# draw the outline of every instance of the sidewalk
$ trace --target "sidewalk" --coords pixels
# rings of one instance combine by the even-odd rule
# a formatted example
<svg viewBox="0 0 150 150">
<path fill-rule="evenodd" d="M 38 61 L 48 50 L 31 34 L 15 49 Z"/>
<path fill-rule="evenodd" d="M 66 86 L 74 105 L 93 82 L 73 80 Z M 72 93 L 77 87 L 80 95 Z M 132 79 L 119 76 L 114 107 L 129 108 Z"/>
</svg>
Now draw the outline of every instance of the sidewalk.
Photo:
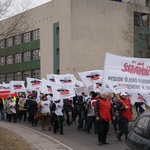
<svg viewBox="0 0 150 150">
<path fill-rule="evenodd" d="M 53 138 L 38 131 L 36 131 L 30 128 L 20 125 L 16 123 L 10 123 L 1 121 L 0 123 L 0 127 L 2 127 L 8 130 L 10 130 L 16 134 L 17 134 L 21 137 L 30 145 L 31 145 L 32 149 L 35 150 L 73 150 L 73 149 L 64 144 Z"/>
</svg>

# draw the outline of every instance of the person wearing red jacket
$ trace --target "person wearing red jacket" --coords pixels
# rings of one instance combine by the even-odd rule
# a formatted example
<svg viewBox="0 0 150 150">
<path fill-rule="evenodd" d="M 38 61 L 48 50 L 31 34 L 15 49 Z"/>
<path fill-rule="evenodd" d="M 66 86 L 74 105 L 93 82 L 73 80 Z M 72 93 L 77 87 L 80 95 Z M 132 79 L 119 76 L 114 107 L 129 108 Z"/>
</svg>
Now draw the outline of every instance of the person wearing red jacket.
<svg viewBox="0 0 150 150">
<path fill-rule="evenodd" d="M 106 142 L 107 134 L 109 130 L 109 122 L 112 120 L 113 116 L 112 112 L 112 108 L 111 103 L 109 98 L 108 100 L 108 94 L 104 92 L 101 95 L 100 99 L 97 102 L 94 110 L 96 118 L 96 119 L 98 122 L 98 138 L 99 146 L 103 145 L 104 144 L 108 144 L 110 143 Z"/>
<path fill-rule="evenodd" d="M 121 138 L 124 133 L 125 137 L 125 142 L 127 141 L 128 129 L 128 124 L 131 119 L 132 121 L 132 112 L 130 100 L 129 95 L 128 97 L 127 93 L 123 92 L 121 92 L 118 98 L 118 100 L 116 104 L 117 106 L 117 110 L 119 111 L 119 115 L 122 126 L 121 130 L 120 131 L 117 136 L 117 138 L 120 142 L 122 140 Z"/>
</svg>

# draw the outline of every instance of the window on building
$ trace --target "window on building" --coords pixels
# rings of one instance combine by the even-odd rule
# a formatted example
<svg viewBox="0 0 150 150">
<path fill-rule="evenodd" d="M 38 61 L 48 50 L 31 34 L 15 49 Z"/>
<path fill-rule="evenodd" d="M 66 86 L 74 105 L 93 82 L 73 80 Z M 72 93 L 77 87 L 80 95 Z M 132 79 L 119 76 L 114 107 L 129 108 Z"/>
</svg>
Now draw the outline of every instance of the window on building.
<svg viewBox="0 0 150 150">
<path fill-rule="evenodd" d="M 143 55 L 142 51 L 140 51 L 139 50 L 138 55 L 141 59 L 143 56 Z"/>
<path fill-rule="evenodd" d="M 32 32 L 32 41 L 40 39 L 40 30 L 38 29 L 33 31 Z"/>
<path fill-rule="evenodd" d="M 13 64 L 13 55 L 10 55 L 6 57 L 6 64 Z"/>
<path fill-rule="evenodd" d="M 21 35 L 16 35 L 14 38 L 14 45 L 22 44 L 21 43 Z"/>
<path fill-rule="evenodd" d="M 146 6 L 149 7 L 150 5 L 150 0 L 146 0 Z"/>
<path fill-rule="evenodd" d="M 140 32 L 139 36 L 139 40 L 142 40 L 142 34 Z"/>
<path fill-rule="evenodd" d="M 1 83 L 5 82 L 5 75 L 4 74 L 0 74 L 0 81 Z"/>
<path fill-rule="evenodd" d="M 31 77 L 31 71 L 30 70 L 28 71 L 24 71 L 23 74 L 23 80 L 26 80 L 27 77 Z"/>
<path fill-rule="evenodd" d="M 15 53 L 15 58 L 14 59 L 15 63 L 19 63 L 22 62 L 22 54 L 20 53 L 16 54 Z"/>
<path fill-rule="evenodd" d="M 57 55 L 59 55 L 59 48 L 57 48 Z"/>
<path fill-rule="evenodd" d="M 57 70 L 57 74 L 60 74 L 60 70 L 58 68 Z"/>
<path fill-rule="evenodd" d="M 38 48 L 37 50 L 33 50 L 32 53 L 32 60 L 36 60 L 40 59 L 40 50 Z"/>
<path fill-rule="evenodd" d="M 27 51 L 29 52 L 24 52 L 23 55 L 23 62 L 30 61 L 31 61 L 31 51 Z"/>
<path fill-rule="evenodd" d="M 33 70 L 32 73 L 33 77 L 35 78 L 39 78 L 40 80 L 40 69 L 35 69 L 37 70 Z"/>
<path fill-rule="evenodd" d="M 26 32 L 28 33 L 24 33 L 23 36 L 23 41 L 24 43 L 32 41 L 31 40 L 30 32 Z"/>
<path fill-rule="evenodd" d="M 7 74 L 6 77 L 6 82 L 8 82 L 8 83 L 13 80 L 13 74 Z"/>
<path fill-rule="evenodd" d="M 145 40 L 149 42 L 149 34 L 145 34 Z"/>
<path fill-rule="evenodd" d="M 134 12 L 134 26 L 147 27 L 145 28 L 149 27 L 149 23 L 148 18 L 149 18 L 149 14 L 138 12 Z"/>
<path fill-rule="evenodd" d="M 9 47 L 13 45 L 13 38 L 11 37 L 9 38 L 7 38 L 6 41 L 6 47 Z"/>
<path fill-rule="evenodd" d="M 5 64 L 5 57 L 1 57 L 0 60 L 0 66 L 4 66 Z"/>
<path fill-rule="evenodd" d="M 15 80 L 21 81 L 22 79 L 22 72 L 18 72 L 14 73 Z"/>
<path fill-rule="evenodd" d="M 56 30 L 56 34 L 59 34 L 59 27 L 57 27 Z"/>
<path fill-rule="evenodd" d="M 0 40 L 0 49 L 6 48 L 5 47 L 5 40 Z"/>
</svg>

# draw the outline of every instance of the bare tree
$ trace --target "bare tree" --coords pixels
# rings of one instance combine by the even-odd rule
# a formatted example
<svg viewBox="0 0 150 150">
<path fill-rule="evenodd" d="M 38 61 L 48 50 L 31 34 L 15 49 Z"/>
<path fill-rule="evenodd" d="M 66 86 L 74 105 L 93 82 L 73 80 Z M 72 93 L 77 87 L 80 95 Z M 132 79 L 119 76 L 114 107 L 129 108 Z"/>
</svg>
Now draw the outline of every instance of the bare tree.
<svg viewBox="0 0 150 150">
<path fill-rule="evenodd" d="M 16 5 L 13 0 L 0 0 L 0 33 L 0 39 L 4 39 L 8 37 L 22 33 L 26 31 L 32 25 L 30 24 L 29 26 L 29 20 L 31 20 L 29 12 L 27 11 L 30 4 L 30 1 L 25 1 L 25 2 L 20 4 L 20 6 L 16 6 Z M 12 17 L 13 16 L 15 17 Z"/>
<path fill-rule="evenodd" d="M 127 4 L 126 12 L 126 16 L 125 18 L 126 22 L 126 26 L 124 27 L 122 36 L 126 43 L 128 44 L 129 48 L 125 53 L 127 53 L 124 55 L 139 57 L 145 57 L 150 58 L 150 44 L 149 27 L 149 20 L 150 14 L 149 16 L 150 8 L 150 7 L 145 8 L 147 9 L 142 9 L 146 7 L 141 6 L 140 1 L 138 0 L 130 0 Z M 134 49 L 136 46 L 136 54 L 134 54 Z M 136 29 L 136 33 L 135 31 Z"/>
</svg>

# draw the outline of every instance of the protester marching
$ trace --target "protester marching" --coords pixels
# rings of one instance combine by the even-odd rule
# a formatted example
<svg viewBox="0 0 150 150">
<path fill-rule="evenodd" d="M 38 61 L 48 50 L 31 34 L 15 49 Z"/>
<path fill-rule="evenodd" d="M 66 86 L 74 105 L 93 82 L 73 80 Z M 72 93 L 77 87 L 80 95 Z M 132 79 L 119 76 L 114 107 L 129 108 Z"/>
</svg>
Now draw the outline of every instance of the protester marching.
<svg viewBox="0 0 150 150">
<path fill-rule="evenodd" d="M 41 125 L 42 130 L 52 131 L 54 134 L 58 133 L 62 135 L 66 133 L 65 132 L 63 127 L 65 122 L 69 126 L 77 121 L 77 129 L 79 132 L 82 130 L 90 134 L 93 126 L 94 134 L 97 134 L 97 138 L 99 146 L 107 144 L 108 145 L 107 137 L 110 125 L 112 122 L 116 136 L 116 140 L 120 141 L 123 140 L 122 135 L 126 135 L 124 141 L 127 142 L 127 136 L 129 131 L 128 126 L 129 121 L 133 120 L 132 106 L 136 105 L 137 116 L 144 112 L 146 109 L 145 105 L 150 107 L 150 67 L 149 59 L 123 57 L 107 53 L 105 60 L 104 70 L 95 70 L 78 73 L 82 81 L 77 80 L 73 74 L 58 75 L 52 74 L 47 74 L 47 79 L 27 78 L 25 87 L 25 81 L 12 81 L 9 83 L 4 83 L 0 84 L 0 106 L 1 120 L 5 120 L 11 123 L 12 122 L 16 123 L 22 121 L 28 121 L 33 127 L 39 124 Z"/>
</svg>

